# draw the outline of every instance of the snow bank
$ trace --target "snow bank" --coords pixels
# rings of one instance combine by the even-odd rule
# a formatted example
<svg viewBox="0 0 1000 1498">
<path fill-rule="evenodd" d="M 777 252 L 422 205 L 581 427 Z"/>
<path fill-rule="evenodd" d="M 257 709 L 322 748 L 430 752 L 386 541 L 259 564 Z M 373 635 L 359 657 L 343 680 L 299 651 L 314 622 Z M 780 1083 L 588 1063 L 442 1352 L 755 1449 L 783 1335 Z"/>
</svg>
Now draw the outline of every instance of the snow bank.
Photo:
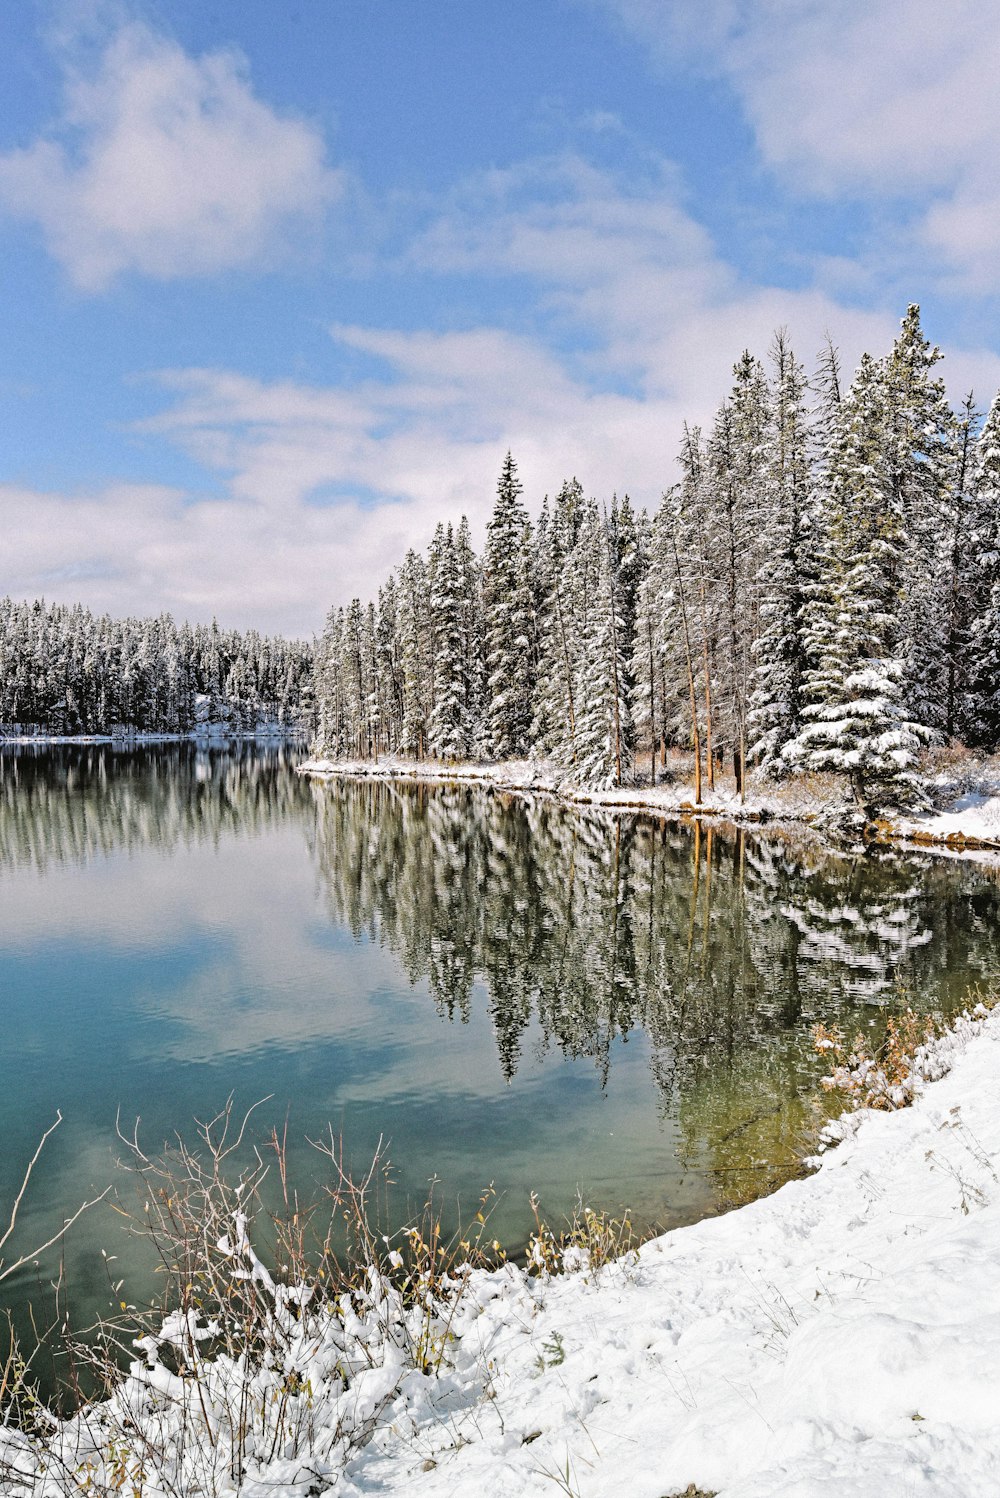
<svg viewBox="0 0 1000 1498">
<path fill-rule="evenodd" d="M 835 802 L 828 785 L 820 786 L 816 776 L 776 785 L 749 780 L 745 797 L 723 784 L 711 791 L 704 785 L 701 802 L 696 804 L 694 784 L 681 775 L 657 786 L 640 785 L 609 789 L 588 789 L 572 784 L 564 770 L 553 762 L 539 759 L 493 763 L 461 762 L 449 765 L 390 757 L 377 761 L 366 760 L 334 761 L 320 757 L 308 759 L 297 767 L 299 773 L 319 779 L 390 779 L 422 783 L 479 784 L 510 792 L 548 794 L 576 804 L 651 811 L 664 815 L 688 815 L 719 816 L 734 820 L 813 820 Z"/>
<path fill-rule="evenodd" d="M 925 1053 L 925 1076 L 952 1068 L 903 1111 L 849 1114 L 832 1127 L 815 1173 L 748 1207 L 662 1236 L 623 1260 L 591 1270 L 584 1252 L 574 1275 L 533 1278 L 510 1266 L 462 1279 L 460 1298 L 431 1307 L 429 1292 L 406 1304 L 376 1273 L 336 1305 L 276 1284 L 250 1248 L 241 1207 L 217 1250 L 233 1264 L 234 1283 L 260 1285 L 270 1299 L 268 1353 L 251 1367 L 244 1354 L 201 1357 L 201 1341 L 218 1330 L 177 1315 L 135 1345 L 138 1357 L 116 1394 L 55 1429 L 42 1446 L 0 1429 L 9 1492 L 34 1497 L 135 1487 L 145 1495 L 238 1494 L 243 1498 L 359 1498 L 376 1493 L 438 1498 L 524 1498 L 560 1491 L 572 1498 L 661 1498 L 695 1488 L 727 1498 L 970 1498 L 995 1492 L 1000 1468 L 1000 1087 L 1000 1012 L 978 1011 Z M 167 1343 L 183 1349 L 189 1376 L 181 1377 L 160 1359 Z M 412 1352 L 433 1330 L 434 1368 Z M 239 1463 L 232 1456 L 235 1430 L 242 1432 Z"/>
<path fill-rule="evenodd" d="M 948 808 L 909 819 L 900 824 L 901 830 L 913 841 L 934 840 L 1000 849 L 1000 793 L 990 794 L 971 792 L 959 796 Z"/>
<path fill-rule="evenodd" d="M 385 1425 L 336 1491 L 346 1498 L 377 1492 L 510 1498 L 563 1491 L 584 1498 L 661 1498 L 693 1485 L 726 1498 L 842 1498 L 879 1493 L 880 1498 L 964 1498 L 996 1491 L 1000 1459 L 1000 1201 L 996 1161 L 1000 1152 L 1000 1015 L 962 1025 L 939 1044 L 939 1059 L 952 1058 L 954 1068 L 904 1112 L 853 1114 L 840 1125 L 841 1144 L 823 1157 L 817 1173 L 732 1214 L 682 1229 L 646 1244 L 636 1260 L 583 1276 L 532 1284 L 516 1274 L 494 1277 L 456 1327 L 458 1374 L 435 1401 L 398 1399 Z"/>
<path fill-rule="evenodd" d="M 821 831 L 828 822 L 834 823 L 843 805 L 843 787 L 830 777 L 812 776 L 792 777 L 778 784 L 751 773 L 744 796 L 723 782 L 714 789 L 703 788 L 702 800 L 696 804 L 694 784 L 682 776 L 658 786 L 641 785 L 603 790 L 582 789 L 567 781 L 564 771 L 549 761 L 531 760 L 495 764 L 461 763 L 446 765 L 390 757 L 380 761 L 333 761 L 322 758 L 306 759 L 297 772 L 319 779 L 388 779 L 418 782 L 480 784 L 517 794 L 547 794 L 575 804 L 651 812 L 665 816 L 720 817 L 733 822 L 802 822 Z M 965 791 L 946 784 L 932 786 L 944 807 L 919 815 L 880 821 L 875 827 L 878 842 L 911 843 L 931 852 L 974 857 L 987 864 L 1000 861 L 1000 783 L 983 790 Z"/>
</svg>

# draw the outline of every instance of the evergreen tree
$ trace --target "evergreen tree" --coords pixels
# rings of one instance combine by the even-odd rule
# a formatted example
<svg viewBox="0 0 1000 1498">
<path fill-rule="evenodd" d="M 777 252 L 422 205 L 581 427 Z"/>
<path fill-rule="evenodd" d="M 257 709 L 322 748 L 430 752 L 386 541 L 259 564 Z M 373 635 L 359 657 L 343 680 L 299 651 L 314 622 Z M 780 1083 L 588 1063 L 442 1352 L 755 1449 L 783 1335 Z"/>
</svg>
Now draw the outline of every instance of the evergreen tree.
<svg viewBox="0 0 1000 1498">
<path fill-rule="evenodd" d="M 732 394 L 719 411 L 708 448 L 708 508 L 704 540 L 709 569 L 715 581 L 712 611 L 722 669 L 715 722 L 728 741 L 737 788 L 742 791 L 746 764 L 750 673 L 757 630 L 757 581 L 760 571 L 762 494 L 770 416 L 767 383 L 761 364 L 746 351 L 735 368 Z"/>
<path fill-rule="evenodd" d="M 782 752 L 801 727 L 802 686 L 805 663 L 802 623 L 806 575 L 804 551 L 810 483 L 808 455 L 809 426 L 804 371 L 792 353 L 783 330 L 777 333 L 771 350 L 774 372 L 771 427 L 768 437 L 760 511 L 763 554 L 758 567 L 759 626 L 754 648 L 753 683 L 749 714 L 749 757 L 773 774 L 785 768 Z"/>
<path fill-rule="evenodd" d="M 575 477 L 564 482 L 549 515 L 543 509 L 544 523 L 539 526 L 536 569 L 538 607 L 537 622 L 538 657 L 531 738 L 537 750 L 569 768 L 576 762 L 576 714 L 575 683 L 580 637 L 572 562 L 584 520 L 585 504 L 582 486 Z"/>
<path fill-rule="evenodd" d="M 521 758 L 530 751 L 531 708 L 533 693 L 533 648 L 534 626 L 531 575 L 531 528 L 521 499 L 522 487 L 513 458 L 508 451 L 498 483 L 497 498 L 488 528 L 483 570 L 484 643 L 486 671 L 485 734 L 487 751 L 496 759 Z"/>
<path fill-rule="evenodd" d="M 433 559 L 430 604 L 432 637 L 434 698 L 428 722 L 428 746 L 433 755 L 448 760 L 459 760 L 468 757 L 470 744 L 468 658 L 465 620 L 463 616 L 462 578 L 453 529 L 450 524 L 445 528 L 438 525 L 432 548 Z"/>
<path fill-rule="evenodd" d="M 822 577 L 805 642 L 810 662 L 805 677 L 804 727 L 787 752 L 790 759 L 811 769 L 839 771 L 847 776 L 856 801 L 867 819 L 881 802 L 907 800 L 920 790 L 915 768 L 918 749 L 930 736 L 925 726 L 909 718 L 906 708 L 899 617 L 900 558 L 906 535 L 897 489 L 897 509 L 889 507 L 893 495 L 886 438 L 887 394 L 880 367 L 866 354 L 845 403 L 826 481 L 829 485 L 829 530 L 824 544 Z"/>
<path fill-rule="evenodd" d="M 585 545 L 590 555 L 590 572 L 597 584 L 577 672 L 577 693 L 581 706 L 576 729 L 576 775 L 581 784 L 597 787 L 623 785 L 631 776 L 633 757 L 633 739 L 627 678 L 632 654 L 626 635 L 628 624 L 624 604 L 620 562 L 611 521 L 596 518 L 578 546 Z"/>
<path fill-rule="evenodd" d="M 942 354 L 923 337 L 918 306 L 910 305 L 891 353 L 881 366 L 884 395 L 881 453 L 884 464 L 885 505 L 899 527 L 898 581 L 901 606 L 900 653 L 909 710 L 915 719 L 943 732 L 947 718 L 949 556 L 956 525 L 961 523 L 956 491 L 957 461 L 957 428 L 941 380 L 931 375 Z"/>
<path fill-rule="evenodd" d="M 1000 397 L 998 393 L 991 406 L 976 446 L 974 481 L 974 521 L 970 529 L 972 553 L 971 616 L 969 631 L 969 685 L 963 718 L 968 742 L 975 746 L 995 750 L 1000 744 Z"/>
<path fill-rule="evenodd" d="M 427 750 L 427 725 L 433 698 L 433 672 L 430 648 L 428 579 L 426 564 L 412 549 L 407 554 L 399 579 L 399 650 L 402 703 L 400 746 L 403 753 L 422 758 Z"/>
</svg>

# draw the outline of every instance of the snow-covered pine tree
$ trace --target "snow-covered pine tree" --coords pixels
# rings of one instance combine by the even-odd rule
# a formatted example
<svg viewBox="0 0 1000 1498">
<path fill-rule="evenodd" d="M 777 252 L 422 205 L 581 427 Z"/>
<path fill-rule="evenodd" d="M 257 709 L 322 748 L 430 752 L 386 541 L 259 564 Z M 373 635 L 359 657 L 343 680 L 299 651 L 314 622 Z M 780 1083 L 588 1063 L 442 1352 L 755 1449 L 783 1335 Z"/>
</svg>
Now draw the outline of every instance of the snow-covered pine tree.
<svg viewBox="0 0 1000 1498">
<path fill-rule="evenodd" d="M 341 642 L 341 687 L 344 717 L 344 731 L 349 755 L 353 757 L 367 757 L 370 752 L 367 711 L 368 692 L 365 677 L 365 656 L 363 636 L 363 614 L 360 601 L 356 596 L 351 601 L 346 611 Z"/>
<path fill-rule="evenodd" d="M 734 368 L 734 384 L 731 394 L 718 413 L 708 447 L 706 490 L 709 500 L 704 541 L 708 574 L 713 580 L 711 606 L 717 643 L 720 683 L 715 717 L 730 750 L 737 789 L 743 790 L 746 762 L 749 679 L 757 628 L 756 584 L 760 569 L 760 502 L 770 420 L 768 383 L 759 362 L 747 350 Z"/>
<path fill-rule="evenodd" d="M 666 722 L 663 699 L 663 683 L 665 659 L 662 625 L 664 615 L 663 582 L 665 572 L 663 538 L 655 516 L 651 522 L 644 511 L 640 528 L 640 547 L 644 565 L 636 596 L 636 617 L 633 650 L 630 666 L 631 690 L 631 715 L 635 734 L 637 754 L 644 746 L 648 748 L 651 777 L 655 783 L 657 753 L 665 752 Z"/>
<path fill-rule="evenodd" d="M 531 575 L 531 527 L 521 499 L 522 488 L 513 458 L 508 451 L 498 482 L 497 498 L 488 528 L 483 564 L 484 643 L 486 672 L 485 697 L 485 735 L 487 752 L 496 760 L 524 757 L 530 751 L 533 686 L 533 645 L 534 629 Z"/>
<path fill-rule="evenodd" d="M 608 521 L 608 528 L 621 624 L 619 644 L 625 658 L 622 690 L 631 705 L 634 690 L 633 659 L 635 648 L 639 589 L 648 565 L 645 537 L 646 515 L 637 518 L 627 492 L 620 503 L 614 494 Z M 634 726 L 629 716 L 629 759 L 634 753 Z"/>
<path fill-rule="evenodd" d="M 394 753 L 399 746 L 402 730 L 403 702 L 402 675 L 399 655 L 397 582 L 391 573 L 386 582 L 379 590 L 377 616 L 375 631 L 375 669 L 380 685 L 380 704 L 381 716 L 379 734 L 384 753 Z"/>
<path fill-rule="evenodd" d="M 483 753 L 483 708 L 484 686 L 482 588 L 480 566 L 472 546 L 468 518 L 464 514 L 460 520 L 455 539 L 461 621 L 462 648 L 466 679 L 468 751 L 478 756 Z"/>
<path fill-rule="evenodd" d="M 790 349 L 785 330 L 777 331 L 770 351 L 773 367 L 770 425 L 762 477 L 759 519 L 762 544 L 757 580 L 759 626 L 755 643 L 752 688 L 748 717 L 749 759 L 774 775 L 788 768 L 782 752 L 801 727 L 802 690 L 805 656 L 802 635 L 803 584 L 805 580 L 804 546 L 810 488 L 808 452 L 809 432 L 805 373 Z"/>
<path fill-rule="evenodd" d="M 918 306 L 909 305 L 891 354 L 881 364 L 884 399 L 883 435 L 885 503 L 899 519 L 900 654 L 908 706 L 914 719 L 942 732 L 946 728 L 948 664 L 948 573 L 952 538 L 957 522 L 957 423 L 947 401 L 943 382 L 931 374 L 942 353 L 923 336 Z"/>
<path fill-rule="evenodd" d="M 453 527 L 437 526 L 432 547 L 430 610 L 433 657 L 433 701 L 428 721 L 427 735 L 430 752 L 438 758 L 453 761 L 467 758 L 470 748 L 468 659 L 465 623 L 463 617 L 462 581 Z"/>
<path fill-rule="evenodd" d="M 982 419 L 970 390 L 963 403 L 957 421 L 951 529 L 945 563 L 945 586 L 944 590 L 946 675 L 943 731 L 948 740 L 957 737 L 969 742 L 970 671 L 973 663 L 972 635 L 978 607 L 977 537 L 982 527 L 976 485 L 976 436 Z"/>
<path fill-rule="evenodd" d="M 407 554 L 399 576 L 398 595 L 399 656 L 402 692 L 402 717 L 400 735 L 400 747 L 403 753 L 421 758 L 427 753 L 427 725 L 432 699 L 432 663 L 430 656 L 429 600 L 427 568 L 422 558 L 411 549 Z"/>
<path fill-rule="evenodd" d="M 973 552 L 972 617 L 970 622 L 968 688 L 963 716 L 967 743 L 994 751 L 1000 744 L 1000 397 L 999 393 L 993 400 L 976 445 L 974 484 L 974 520 L 971 530 Z"/>
<path fill-rule="evenodd" d="M 633 759 L 633 737 L 626 677 L 632 655 L 625 638 L 626 623 L 615 539 L 608 519 L 595 516 L 589 529 L 580 537 L 574 556 L 585 548 L 589 555 L 588 571 L 597 581 L 582 651 L 577 667 L 577 696 L 581 705 L 577 718 L 575 779 L 589 787 L 618 787 L 631 778 Z"/>
<path fill-rule="evenodd" d="M 575 696 L 576 663 L 580 645 L 577 580 L 569 560 L 577 545 L 585 514 L 583 487 L 575 477 L 564 482 L 538 533 L 535 568 L 538 605 L 537 629 L 538 655 L 531 736 L 534 749 L 568 768 L 574 764 L 577 703 Z"/>
<path fill-rule="evenodd" d="M 825 479 L 830 488 L 826 508 L 828 532 L 823 545 L 821 581 L 812 600 L 805 640 L 808 663 L 804 681 L 803 728 L 786 752 L 791 761 L 810 769 L 836 771 L 846 776 L 858 807 L 867 821 L 882 804 L 906 802 L 921 790 L 915 759 L 930 730 L 907 714 L 899 612 L 901 554 L 906 541 L 899 492 L 890 482 L 889 445 L 886 436 L 888 397 L 881 367 L 865 354 L 842 409 Z"/>
</svg>

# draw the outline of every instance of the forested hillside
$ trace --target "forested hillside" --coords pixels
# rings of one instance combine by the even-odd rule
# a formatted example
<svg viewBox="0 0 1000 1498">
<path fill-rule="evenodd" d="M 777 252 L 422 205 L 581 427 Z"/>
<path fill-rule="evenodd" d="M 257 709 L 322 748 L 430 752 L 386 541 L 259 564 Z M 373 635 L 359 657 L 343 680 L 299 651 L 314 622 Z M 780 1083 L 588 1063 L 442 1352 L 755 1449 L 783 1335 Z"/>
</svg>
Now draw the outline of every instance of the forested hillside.
<svg viewBox="0 0 1000 1498">
<path fill-rule="evenodd" d="M 474 555 L 466 521 L 438 525 L 426 557 L 411 550 L 372 602 L 331 610 L 315 663 L 319 749 L 328 756 L 509 759 L 537 754 L 556 761 L 580 785 L 618 785 L 631 778 L 638 755 L 662 762 L 670 745 L 693 746 L 700 780 L 724 765 L 741 787 L 750 764 L 779 777 L 795 770 L 839 770 L 864 806 L 905 801 L 917 789 L 916 761 L 922 745 L 951 738 L 987 750 L 1000 742 L 1000 396 L 984 418 L 970 395 L 953 411 L 936 368 L 941 356 L 922 334 L 918 307 L 910 306 L 889 354 L 864 358 L 846 389 L 832 343 L 809 378 L 782 331 L 774 337 L 767 365 L 745 352 L 709 432 L 685 428 L 680 445 L 680 481 L 666 492 L 655 514 L 635 513 L 627 495 L 600 504 L 570 478 L 531 523 L 512 456 L 504 463 L 482 557 Z"/>
<path fill-rule="evenodd" d="M 17 602 L 0 598 L 0 732 L 36 730 L 51 735 L 104 734 L 120 729 L 140 733 L 187 733 L 199 726 L 222 725 L 234 732 L 251 732 L 262 726 L 307 727 L 313 662 L 311 646 L 250 632 L 222 631 L 216 626 L 178 626 L 168 614 L 156 618 L 119 620 L 94 615 L 82 607 Z"/>
</svg>

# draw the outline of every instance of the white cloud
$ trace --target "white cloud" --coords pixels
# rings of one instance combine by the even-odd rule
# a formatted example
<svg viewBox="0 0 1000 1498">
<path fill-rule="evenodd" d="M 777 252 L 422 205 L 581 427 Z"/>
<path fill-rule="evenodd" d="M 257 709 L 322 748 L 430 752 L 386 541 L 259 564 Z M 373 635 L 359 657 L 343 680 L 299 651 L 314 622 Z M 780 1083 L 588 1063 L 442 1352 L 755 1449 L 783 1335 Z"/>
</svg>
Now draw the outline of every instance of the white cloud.
<svg viewBox="0 0 1000 1498">
<path fill-rule="evenodd" d="M 481 541 L 504 452 L 513 449 L 532 509 L 572 473 L 601 500 L 626 489 L 639 504 L 654 505 L 672 477 L 683 420 L 708 423 L 730 383 L 732 365 L 745 345 L 764 355 L 775 326 L 788 325 L 793 345 L 808 366 L 828 329 L 841 345 L 848 373 L 865 347 L 878 354 L 890 346 L 902 308 L 858 312 L 816 289 L 791 291 L 743 284 L 682 207 L 671 172 L 653 173 L 644 189 L 627 189 L 573 158 L 539 163 L 469 183 L 414 247 L 412 258 L 428 273 L 521 277 L 524 313 L 547 331 L 524 334 L 485 325 L 448 333 L 337 325 L 332 337 L 382 370 L 347 388 L 261 380 L 223 369 L 188 369 L 161 374 L 167 409 L 141 424 L 145 440 L 178 444 L 212 475 L 221 495 L 194 499 L 172 489 L 125 484 L 81 496 L 45 495 L 12 486 L 0 489 L 0 525 L 5 542 L 0 591 L 76 600 L 119 614 L 171 609 L 176 615 L 306 634 L 319 629 L 329 604 L 372 595 L 409 546 L 425 548 L 437 522 L 467 514 Z M 984 399 L 1000 381 L 1000 358 L 974 349 L 948 355 L 944 372 L 956 397 L 973 384 Z"/>
<path fill-rule="evenodd" d="M 81 290 L 99 291 L 127 270 L 165 279 L 261 263 L 287 248 L 289 228 L 315 216 L 341 190 L 341 178 L 325 165 L 323 140 L 307 122 L 280 116 L 253 95 L 243 60 L 234 52 L 217 52 L 193 59 L 173 42 L 136 23 L 120 27 L 104 50 L 96 73 L 67 65 L 63 113 L 51 135 L 0 156 L 0 207 L 40 227 L 49 250 Z"/>
<path fill-rule="evenodd" d="M 994 8 L 969 0 L 879 0 L 696 0 L 665 6 L 654 0 L 597 0 L 647 41 L 656 56 L 670 69 L 694 64 L 729 80 L 741 98 L 765 160 L 798 190 L 820 195 L 857 194 L 895 207 L 894 231 L 904 225 L 915 253 L 933 251 L 972 290 L 992 290 L 1000 263 L 1000 174 L 995 146 L 1000 130 L 1000 37 Z"/>
<path fill-rule="evenodd" d="M 535 162 L 505 173 L 490 173 L 468 184 L 413 247 L 412 257 L 423 269 L 517 275 L 542 284 L 544 303 L 574 329 L 583 329 L 597 346 L 572 361 L 582 374 L 596 380 L 613 374 L 632 383 L 645 398 L 669 400 L 688 418 L 706 421 L 726 391 L 732 366 L 744 346 L 764 355 L 776 326 L 788 324 L 801 357 L 808 366 L 829 330 L 842 345 L 847 368 L 852 368 L 863 349 L 889 346 L 900 310 L 857 311 L 818 289 L 792 290 L 747 285 L 720 256 L 706 231 L 685 211 L 680 183 L 669 163 L 650 164 L 645 184 L 624 189 L 617 180 L 573 156 Z"/>
</svg>

